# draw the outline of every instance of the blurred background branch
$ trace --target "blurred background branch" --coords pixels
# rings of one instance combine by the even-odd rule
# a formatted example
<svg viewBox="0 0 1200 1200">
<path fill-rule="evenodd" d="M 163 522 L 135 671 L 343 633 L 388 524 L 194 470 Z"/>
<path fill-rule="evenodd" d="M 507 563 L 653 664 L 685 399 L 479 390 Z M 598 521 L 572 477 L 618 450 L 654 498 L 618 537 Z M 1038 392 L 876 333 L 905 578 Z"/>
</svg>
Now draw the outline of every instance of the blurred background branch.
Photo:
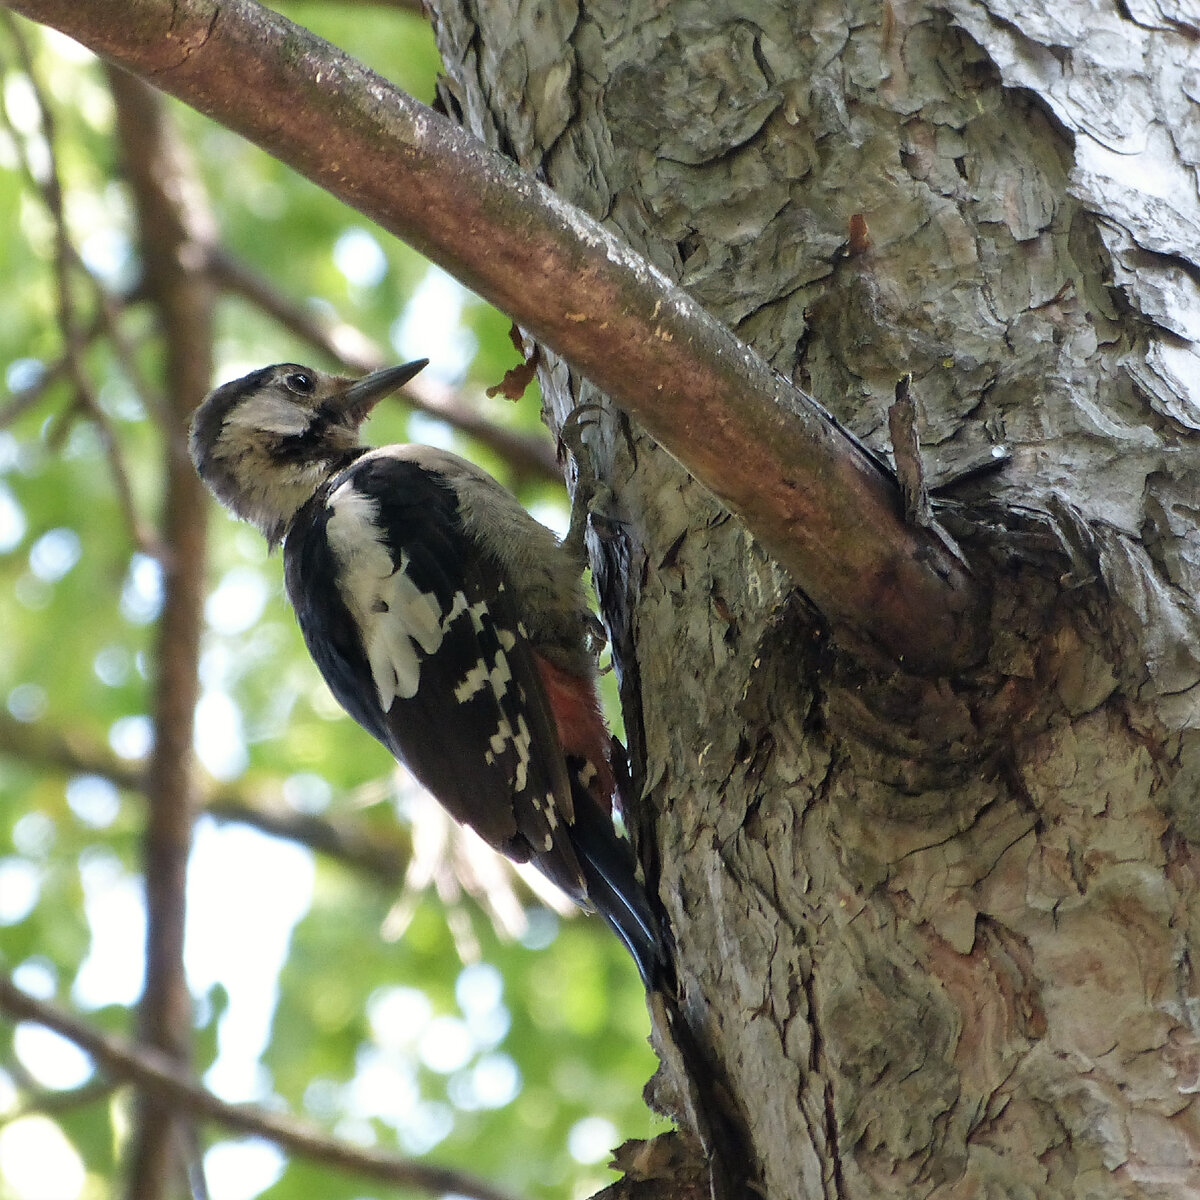
<svg viewBox="0 0 1200 1200">
<path fill-rule="evenodd" d="M 453 1169 L 434 1167 L 330 1139 L 306 1124 L 252 1104 L 228 1105 L 179 1072 L 172 1056 L 149 1047 L 131 1045 L 104 1034 L 59 1009 L 25 993 L 0 972 L 0 1008 L 13 1019 L 39 1022 L 80 1047 L 113 1079 L 133 1083 L 173 1116 L 214 1120 L 240 1132 L 265 1138 L 311 1161 L 358 1176 L 438 1195 L 454 1194 L 473 1200 L 513 1200 L 511 1195 L 467 1173 Z M 101 1084 L 70 1098 L 74 1104 L 89 1103 L 110 1091 L 112 1084 Z M 43 1112 L 54 1106 L 53 1101 L 43 1104 Z"/>
<path fill-rule="evenodd" d="M 161 333 L 164 389 L 162 478 L 164 489 L 160 531 L 163 601 L 155 650 L 156 669 L 152 707 L 154 738 L 145 775 L 147 814 L 144 841 L 147 927 L 145 984 L 139 1010 L 139 1040 L 190 1070 L 193 1014 L 184 961 L 187 877 L 196 802 L 192 731 L 199 691 L 198 665 L 207 567 L 207 505 L 204 490 L 190 468 L 185 434 L 190 415 L 209 390 L 213 373 L 213 294 L 204 267 L 204 246 L 212 240 L 212 221 L 193 163 L 167 115 L 162 98 L 147 85 L 114 67 L 106 73 L 114 103 L 121 162 L 134 206 L 143 289 Z M 144 1095 L 137 1106 L 137 1125 L 129 1160 L 127 1194 L 132 1199 L 167 1195 L 189 1180 L 195 1136 L 177 1112 Z"/>
<path fill-rule="evenodd" d="M 532 1197 L 600 1187 L 610 1146 L 648 1131 L 639 1088 L 652 1069 L 639 986 L 621 951 L 586 920 L 564 924 L 550 897 L 432 813 L 404 774 L 336 712 L 303 654 L 272 560 L 200 494 L 183 446 L 191 407 L 212 384 L 273 360 L 308 361 L 352 374 L 424 354 L 433 366 L 373 419 L 373 441 L 426 440 L 472 452 L 553 525 L 565 523 L 562 481 L 535 390 L 519 404 L 484 396 L 516 361 L 509 322 L 418 257 L 256 151 L 65 42 L 0 13 L 0 209 L 14 232 L 0 247 L 4 268 L 0 417 L 0 889 L 0 961 L 26 995 L 80 1012 L 87 1030 L 130 1034 L 204 1080 L 214 1104 L 252 1099 L 300 1113 L 383 1157 L 458 1159 Z M 23 1019 L 0 1023 L 0 1193 L 18 1199 L 128 1193 L 149 1200 L 197 1196 L 306 1200 L 315 1192 L 310 1167 L 270 1145 L 198 1127 L 184 1109 L 137 1095 Z M 418 91 L 431 96 L 438 63 L 427 27 L 400 6 L 308 3 L 290 7 Z M 363 1180 L 332 1186 L 323 1168 L 320 1193 L 341 1200 L 365 1195 Z"/>
</svg>

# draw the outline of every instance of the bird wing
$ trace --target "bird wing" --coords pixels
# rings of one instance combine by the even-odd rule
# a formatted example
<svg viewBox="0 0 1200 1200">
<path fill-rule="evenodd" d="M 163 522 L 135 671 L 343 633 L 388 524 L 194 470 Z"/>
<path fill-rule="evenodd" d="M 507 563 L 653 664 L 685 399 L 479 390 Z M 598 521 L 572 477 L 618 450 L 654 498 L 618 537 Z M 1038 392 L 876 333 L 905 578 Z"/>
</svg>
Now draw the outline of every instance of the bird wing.
<svg viewBox="0 0 1200 1200">
<path fill-rule="evenodd" d="M 573 817 L 570 787 L 554 721 L 531 648 L 499 568 L 463 533 L 453 492 L 411 458 L 376 451 L 365 455 L 323 487 L 298 515 L 285 540 L 287 588 L 311 654 L 340 704 L 414 773 L 457 820 L 471 826 L 491 845 L 519 861 L 552 853 L 556 881 L 578 897 L 585 887 L 572 847 L 558 827 Z"/>
</svg>

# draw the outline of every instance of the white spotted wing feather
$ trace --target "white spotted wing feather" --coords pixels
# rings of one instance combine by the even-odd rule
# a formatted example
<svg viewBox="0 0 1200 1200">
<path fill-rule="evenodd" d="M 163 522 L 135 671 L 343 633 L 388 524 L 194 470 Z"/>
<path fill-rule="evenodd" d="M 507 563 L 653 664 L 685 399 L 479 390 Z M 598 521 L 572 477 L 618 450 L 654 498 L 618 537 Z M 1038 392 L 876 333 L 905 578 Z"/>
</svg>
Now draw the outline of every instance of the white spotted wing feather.
<svg viewBox="0 0 1200 1200">
<path fill-rule="evenodd" d="M 542 867 L 572 894 L 578 895 L 583 881 L 570 844 L 556 845 L 555 830 L 574 813 L 571 790 L 552 715 L 533 652 L 500 569 L 462 531 L 434 477 L 391 448 L 366 454 L 333 481 L 309 524 L 302 522 L 288 537 L 289 585 L 310 649 L 339 700 L 398 756 L 455 816 L 512 857 L 551 856 Z M 310 557 L 314 564 L 328 560 L 339 605 L 300 574 Z M 350 641 L 339 656 L 330 653 L 341 610 L 348 616 L 364 661 L 356 667 Z M 357 682 L 369 673 L 370 695 Z"/>
<path fill-rule="evenodd" d="M 397 567 L 383 539 L 377 503 L 347 480 L 332 493 L 327 504 L 331 512 L 326 527 L 327 538 L 339 566 L 338 586 L 348 610 L 358 626 L 382 710 L 389 713 L 396 698 L 411 699 L 419 689 L 421 657 L 435 654 L 442 642 L 445 620 L 436 596 L 422 591 L 409 575 L 409 558 L 403 551 Z"/>
</svg>

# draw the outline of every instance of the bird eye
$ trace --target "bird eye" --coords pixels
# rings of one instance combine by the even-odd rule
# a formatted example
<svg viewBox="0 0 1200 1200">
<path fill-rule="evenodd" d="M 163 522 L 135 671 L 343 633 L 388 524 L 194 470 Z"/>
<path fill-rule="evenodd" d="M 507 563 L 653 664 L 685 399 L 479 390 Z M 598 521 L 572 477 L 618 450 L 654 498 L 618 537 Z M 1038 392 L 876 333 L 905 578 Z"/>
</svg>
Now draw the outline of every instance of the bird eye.
<svg viewBox="0 0 1200 1200">
<path fill-rule="evenodd" d="M 312 394 L 315 388 L 315 381 L 311 374 L 304 372 L 294 372 L 287 375 L 284 380 L 285 385 L 296 394 L 307 395 Z"/>
</svg>

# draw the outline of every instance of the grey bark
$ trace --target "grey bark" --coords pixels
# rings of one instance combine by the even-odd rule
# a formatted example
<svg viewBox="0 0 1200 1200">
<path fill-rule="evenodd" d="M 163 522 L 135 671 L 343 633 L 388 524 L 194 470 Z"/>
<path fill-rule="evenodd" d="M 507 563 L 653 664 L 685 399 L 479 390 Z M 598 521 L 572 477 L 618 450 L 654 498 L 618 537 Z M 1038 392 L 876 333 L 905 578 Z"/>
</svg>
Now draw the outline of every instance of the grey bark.
<svg viewBox="0 0 1200 1200">
<path fill-rule="evenodd" d="M 1179 5 L 1076 0 L 1031 12 L 1022 4 L 602 0 L 442 0 L 434 19 L 448 74 L 442 99 L 472 130 L 614 229 L 882 454 L 896 379 L 911 371 L 938 517 L 956 533 L 991 597 L 986 665 L 969 675 L 930 681 L 870 668 L 833 645 L 819 617 L 741 527 L 644 434 L 610 407 L 589 445 L 614 494 L 592 547 L 616 655 L 642 803 L 635 818 L 679 941 L 686 1016 L 719 1075 L 768 1196 L 774 1197 L 1191 1196 L 1200 1193 L 1200 1054 L 1196 989 L 1200 642 L 1197 625 L 1200 338 L 1200 17 Z M 555 414 L 600 396 L 553 359 L 542 382 Z"/>
</svg>

